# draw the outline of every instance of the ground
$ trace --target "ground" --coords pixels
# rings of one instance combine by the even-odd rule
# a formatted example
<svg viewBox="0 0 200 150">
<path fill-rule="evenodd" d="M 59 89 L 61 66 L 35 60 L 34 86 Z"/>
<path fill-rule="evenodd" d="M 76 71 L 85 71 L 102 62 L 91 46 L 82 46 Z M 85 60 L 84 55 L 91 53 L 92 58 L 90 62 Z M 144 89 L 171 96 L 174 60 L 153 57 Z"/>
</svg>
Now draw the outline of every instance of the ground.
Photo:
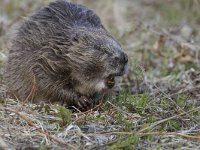
<svg viewBox="0 0 200 150">
<path fill-rule="evenodd" d="M 129 71 L 124 77 L 119 86 L 120 91 L 109 96 L 108 101 L 92 110 L 83 113 L 78 111 L 72 112 L 64 107 L 57 105 L 42 104 L 38 105 L 27 103 L 22 103 L 16 99 L 4 98 L 0 98 L 0 145 L 1 149 L 38 149 L 42 150 L 51 149 L 107 149 L 111 150 L 122 149 L 200 149 L 200 69 L 199 55 L 200 45 L 200 0 L 166 0 L 162 2 L 157 0 L 92 0 L 73 0 L 73 2 L 83 4 L 94 10 L 101 18 L 103 23 L 106 27 L 120 42 L 122 46 L 129 56 Z M 24 18 L 50 1 L 30 0 L 1 0 L 0 11 L 0 74 L 2 79 L 2 75 L 9 45 L 8 40 L 15 25 Z M 0 91 L 2 97 L 4 97 L 4 83 L 1 82 Z"/>
</svg>

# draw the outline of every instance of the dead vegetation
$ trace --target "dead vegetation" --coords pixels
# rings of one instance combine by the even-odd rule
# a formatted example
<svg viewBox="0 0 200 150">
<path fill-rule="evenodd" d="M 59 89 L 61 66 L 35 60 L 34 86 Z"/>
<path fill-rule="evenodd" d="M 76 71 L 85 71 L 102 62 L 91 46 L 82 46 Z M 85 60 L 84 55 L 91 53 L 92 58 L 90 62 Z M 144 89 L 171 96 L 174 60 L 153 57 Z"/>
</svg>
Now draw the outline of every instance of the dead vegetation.
<svg viewBox="0 0 200 150">
<path fill-rule="evenodd" d="M 200 33 L 199 29 L 200 23 L 200 2 L 197 0 L 185 0 L 179 1 L 167 0 L 164 2 L 153 0 L 112 0 L 108 1 L 104 0 L 99 1 L 79 0 L 73 0 L 73 2 L 77 2 L 88 6 L 96 11 L 106 26 L 122 44 L 124 48 L 129 55 L 130 64 L 128 73 L 123 79 L 120 90 L 117 94 L 110 96 L 106 103 L 94 109 L 84 113 L 78 111 L 72 112 L 63 106 L 43 104 L 37 105 L 28 103 L 24 103 L 16 99 L 5 98 L 5 93 L 3 83 L 1 83 L 0 91 L 1 95 L 0 104 L 0 146 L 3 149 L 200 149 L 200 74 L 199 49 Z M 48 2 L 49 1 L 30 0 L 26 1 L 10 0 L 3 0 L 0 9 L 0 73 L 2 79 L 3 66 L 6 59 L 6 55 L 8 44 L 7 40 L 10 31 L 15 24 L 34 10 Z"/>
</svg>

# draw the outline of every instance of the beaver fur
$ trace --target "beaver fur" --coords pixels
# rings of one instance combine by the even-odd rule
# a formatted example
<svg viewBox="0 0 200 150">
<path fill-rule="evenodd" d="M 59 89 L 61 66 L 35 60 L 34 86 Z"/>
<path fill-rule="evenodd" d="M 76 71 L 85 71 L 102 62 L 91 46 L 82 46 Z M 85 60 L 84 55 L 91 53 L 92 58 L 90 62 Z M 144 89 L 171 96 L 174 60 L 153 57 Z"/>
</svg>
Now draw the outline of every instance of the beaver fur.
<svg viewBox="0 0 200 150">
<path fill-rule="evenodd" d="M 64 0 L 60 0 L 58 1 L 52 2 L 47 6 L 40 9 L 31 16 L 27 17 L 16 30 L 16 32 L 13 36 L 8 58 L 5 75 L 6 82 L 11 93 L 21 100 L 27 99 L 33 102 L 49 101 L 50 102 L 63 102 L 69 106 L 74 106 L 82 110 L 86 110 L 92 108 L 99 98 L 109 91 L 113 86 L 115 81 L 115 77 L 123 75 L 127 65 L 128 59 L 120 45 L 103 26 L 99 17 L 91 10 L 81 5 L 70 3 Z M 111 80 L 111 85 L 107 84 Z"/>
</svg>

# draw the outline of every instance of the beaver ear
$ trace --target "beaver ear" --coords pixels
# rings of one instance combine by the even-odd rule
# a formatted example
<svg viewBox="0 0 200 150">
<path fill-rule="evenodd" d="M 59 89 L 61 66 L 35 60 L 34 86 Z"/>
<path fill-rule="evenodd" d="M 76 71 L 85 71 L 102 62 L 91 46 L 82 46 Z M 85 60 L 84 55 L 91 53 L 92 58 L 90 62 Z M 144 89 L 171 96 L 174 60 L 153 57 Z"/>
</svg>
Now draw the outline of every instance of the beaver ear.
<svg viewBox="0 0 200 150">
<path fill-rule="evenodd" d="M 97 27 L 102 27 L 102 24 L 100 19 L 92 10 L 88 10 L 86 13 L 86 18 L 87 20 L 92 26 Z"/>
<path fill-rule="evenodd" d="M 95 44 L 94 47 L 95 50 L 99 50 L 100 52 L 101 48 L 101 45 L 99 44 Z"/>
</svg>

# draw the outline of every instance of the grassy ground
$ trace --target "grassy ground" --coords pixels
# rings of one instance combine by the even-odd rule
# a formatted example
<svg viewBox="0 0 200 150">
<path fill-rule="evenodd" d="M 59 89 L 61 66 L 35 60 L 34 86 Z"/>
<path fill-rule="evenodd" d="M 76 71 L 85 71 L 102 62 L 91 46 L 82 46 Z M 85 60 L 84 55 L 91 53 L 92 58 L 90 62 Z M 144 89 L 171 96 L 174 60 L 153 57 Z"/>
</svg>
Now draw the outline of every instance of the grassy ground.
<svg viewBox="0 0 200 150">
<path fill-rule="evenodd" d="M 109 97 L 107 102 L 93 110 L 84 113 L 80 112 L 73 113 L 62 106 L 42 104 L 38 105 L 27 103 L 23 104 L 19 101 L 15 99 L 0 99 L 0 146 L 12 149 L 70 149 L 108 149 L 112 150 L 121 149 L 200 149 L 200 70 L 199 54 L 200 48 L 199 44 L 200 40 L 200 1 L 196 0 L 166 0 L 162 2 L 155 0 L 103 0 L 99 1 L 83 0 L 72 0 L 75 2 L 83 4 L 93 9 L 98 14 L 109 31 L 118 39 L 129 56 L 129 73 L 123 77 L 123 81 L 120 85 L 120 92 Z M 13 26 L 25 16 L 26 16 L 49 1 L 45 0 L 43 1 L 35 0 L 2 0 L 0 8 L 0 74 L 2 74 L 7 51 L 8 44 L 7 40 Z M 3 83 L 0 88 L 3 96 Z"/>
</svg>

